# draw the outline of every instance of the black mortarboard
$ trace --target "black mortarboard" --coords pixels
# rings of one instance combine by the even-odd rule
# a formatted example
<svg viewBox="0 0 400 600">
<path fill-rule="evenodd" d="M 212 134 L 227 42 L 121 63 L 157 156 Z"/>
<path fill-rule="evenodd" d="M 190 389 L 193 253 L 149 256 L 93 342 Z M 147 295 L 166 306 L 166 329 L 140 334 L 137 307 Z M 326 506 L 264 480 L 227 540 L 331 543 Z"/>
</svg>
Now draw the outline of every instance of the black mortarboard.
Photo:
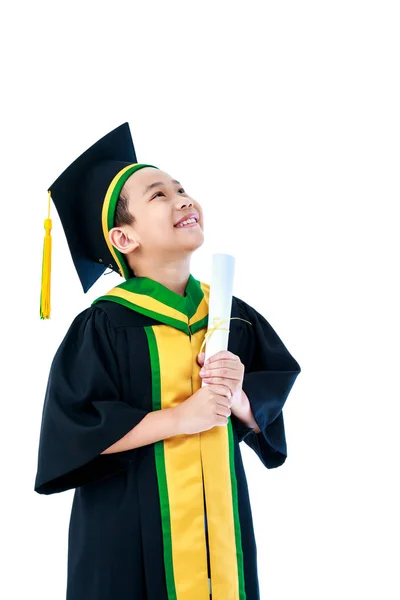
<svg viewBox="0 0 400 600">
<path fill-rule="evenodd" d="M 67 240 L 71 254 L 85 294 L 108 267 L 127 279 L 133 275 L 123 255 L 111 245 L 108 239 L 108 232 L 114 225 L 115 209 L 120 192 L 126 180 L 137 170 L 152 165 L 138 164 L 128 122 L 124 123 L 99 140 L 76 159 L 54 182 L 49 189 L 49 210 L 51 197 L 57 209 Z M 43 256 L 41 307 L 41 319 L 50 317 L 51 221 L 49 216 L 45 223 L 46 232 Z"/>
</svg>

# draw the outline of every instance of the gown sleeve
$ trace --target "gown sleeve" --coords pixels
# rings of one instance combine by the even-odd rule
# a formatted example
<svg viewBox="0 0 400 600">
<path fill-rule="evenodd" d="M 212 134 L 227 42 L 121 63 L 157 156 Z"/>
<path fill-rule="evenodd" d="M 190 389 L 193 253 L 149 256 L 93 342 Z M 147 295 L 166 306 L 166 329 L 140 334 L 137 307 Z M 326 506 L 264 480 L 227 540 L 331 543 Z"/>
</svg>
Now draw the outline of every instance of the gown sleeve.
<svg viewBox="0 0 400 600">
<path fill-rule="evenodd" d="M 249 358 L 245 363 L 245 372 L 242 387 L 249 400 L 255 420 L 261 430 L 257 435 L 253 430 L 248 428 L 235 417 L 233 424 L 236 429 L 239 442 L 244 440 L 247 445 L 254 450 L 266 468 L 274 468 L 283 464 L 287 457 L 287 447 L 282 409 L 301 368 L 267 320 L 253 308 L 241 301 L 240 306 L 241 318 L 246 319 L 251 325 L 243 323 L 243 340 L 247 345 L 246 354 Z"/>
<path fill-rule="evenodd" d="M 142 420 L 148 412 L 133 407 L 121 398 L 120 385 L 120 374 L 115 352 L 115 333 L 105 312 L 95 306 L 89 308 L 76 317 L 55 355 L 50 370 L 44 402 L 39 442 L 38 463 L 34 490 L 42 495 L 60 492 L 102 479 L 128 467 L 131 462 L 134 450 L 101 455 L 103 451 L 120 439 Z"/>
</svg>

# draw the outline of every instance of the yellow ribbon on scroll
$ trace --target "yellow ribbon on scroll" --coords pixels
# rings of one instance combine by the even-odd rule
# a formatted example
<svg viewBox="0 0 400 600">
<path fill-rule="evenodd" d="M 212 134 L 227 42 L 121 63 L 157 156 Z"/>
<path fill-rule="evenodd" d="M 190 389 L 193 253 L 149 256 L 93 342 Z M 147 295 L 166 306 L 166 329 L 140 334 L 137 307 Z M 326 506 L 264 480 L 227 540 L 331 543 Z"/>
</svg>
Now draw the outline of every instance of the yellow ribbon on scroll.
<svg viewBox="0 0 400 600">
<path fill-rule="evenodd" d="M 202 352 L 207 341 L 215 331 L 220 330 L 230 331 L 226 327 L 222 327 L 223 324 L 235 319 L 237 320 L 241 320 L 250 324 L 251 326 L 251 322 L 241 318 L 235 317 L 228 319 L 223 320 L 217 316 L 213 318 L 213 324 L 207 331 L 200 349 L 200 353 Z"/>
</svg>

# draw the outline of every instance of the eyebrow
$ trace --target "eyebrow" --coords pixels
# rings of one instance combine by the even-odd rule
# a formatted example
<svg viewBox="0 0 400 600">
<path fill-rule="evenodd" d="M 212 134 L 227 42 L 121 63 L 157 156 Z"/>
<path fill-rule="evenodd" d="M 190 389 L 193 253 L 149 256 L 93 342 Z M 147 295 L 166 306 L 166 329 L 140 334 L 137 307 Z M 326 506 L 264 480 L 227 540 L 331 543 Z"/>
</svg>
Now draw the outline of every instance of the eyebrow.
<svg viewBox="0 0 400 600">
<path fill-rule="evenodd" d="M 143 195 L 146 195 L 152 188 L 160 186 L 165 185 L 165 182 L 159 181 L 158 181 L 150 184 L 146 187 L 143 193 Z M 179 181 L 175 180 L 172 180 L 173 183 L 179 185 L 181 185 Z"/>
</svg>

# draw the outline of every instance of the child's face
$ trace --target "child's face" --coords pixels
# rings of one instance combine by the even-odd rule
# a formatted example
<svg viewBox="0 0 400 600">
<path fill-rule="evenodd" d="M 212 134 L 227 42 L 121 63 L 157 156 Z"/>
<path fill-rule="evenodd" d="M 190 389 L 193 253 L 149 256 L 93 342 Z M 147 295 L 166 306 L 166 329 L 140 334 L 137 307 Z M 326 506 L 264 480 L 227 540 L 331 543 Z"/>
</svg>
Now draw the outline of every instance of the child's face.
<svg viewBox="0 0 400 600">
<path fill-rule="evenodd" d="M 145 167 L 133 174 L 126 182 L 123 189 L 124 195 L 128 197 L 129 203 L 129 209 L 134 218 L 133 226 L 123 226 L 127 236 L 137 244 L 132 250 L 139 249 L 139 253 L 147 258 L 162 259 L 178 259 L 186 256 L 201 246 L 204 240 L 203 225 L 203 214 L 200 204 L 190 197 L 182 185 L 172 179 L 166 172 L 150 167 Z M 193 215 L 197 222 L 180 227 L 175 225 L 184 218 L 188 218 Z"/>
</svg>

